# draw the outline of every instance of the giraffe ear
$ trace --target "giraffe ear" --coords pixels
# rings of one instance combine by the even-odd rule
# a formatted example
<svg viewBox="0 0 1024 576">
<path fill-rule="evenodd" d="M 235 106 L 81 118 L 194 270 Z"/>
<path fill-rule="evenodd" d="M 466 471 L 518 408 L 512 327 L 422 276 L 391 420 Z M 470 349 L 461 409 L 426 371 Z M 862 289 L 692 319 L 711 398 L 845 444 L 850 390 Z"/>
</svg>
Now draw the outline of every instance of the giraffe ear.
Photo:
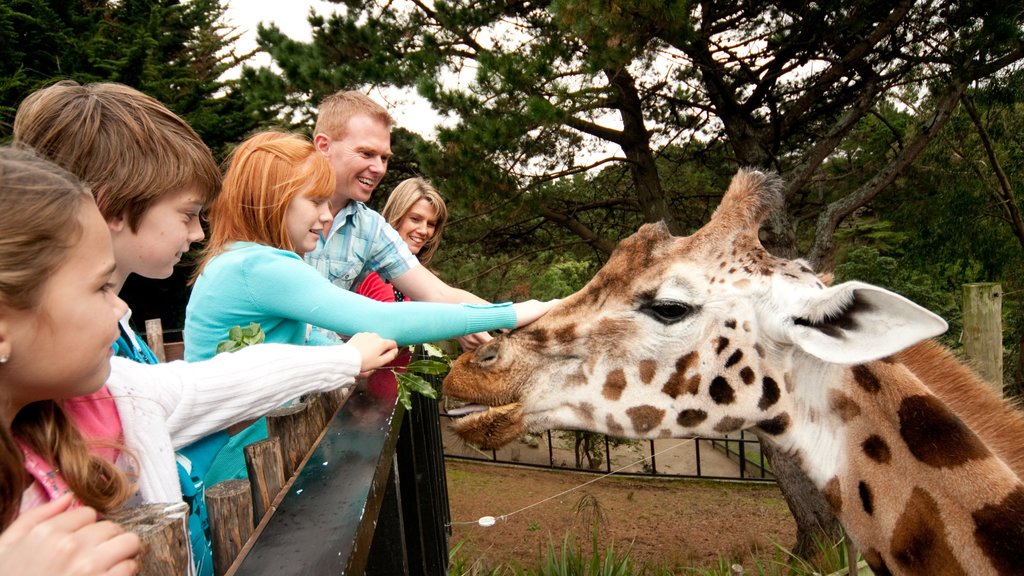
<svg viewBox="0 0 1024 576">
<path fill-rule="evenodd" d="M 845 365 L 859 364 L 888 356 L 923 340 L 942 334 L 948 327 L 943 319 L 928 310 L 893 292 L 861 282 L 847 282 L 818 292 L 799 315 L 793 318 L 789 330 L 793 343 L 805 352 L 827 362 Z"/>
</svg>

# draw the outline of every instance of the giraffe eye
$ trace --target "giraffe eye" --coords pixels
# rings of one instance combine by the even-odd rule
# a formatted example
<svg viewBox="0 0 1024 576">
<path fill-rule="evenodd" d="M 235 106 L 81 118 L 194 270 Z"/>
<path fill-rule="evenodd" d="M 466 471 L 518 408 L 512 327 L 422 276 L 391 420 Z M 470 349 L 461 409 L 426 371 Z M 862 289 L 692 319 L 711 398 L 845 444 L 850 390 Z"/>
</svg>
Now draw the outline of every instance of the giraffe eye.
<svg viewBox="0 0 1024 576">
<path fill-rule="evenodd" d="M 694 309 L 691 305 L 679 301 L 659 300 L 641 306 L 641 312 L 666 325 L 673 324 L 683 319 L 691 314 Z"/>
</svg>

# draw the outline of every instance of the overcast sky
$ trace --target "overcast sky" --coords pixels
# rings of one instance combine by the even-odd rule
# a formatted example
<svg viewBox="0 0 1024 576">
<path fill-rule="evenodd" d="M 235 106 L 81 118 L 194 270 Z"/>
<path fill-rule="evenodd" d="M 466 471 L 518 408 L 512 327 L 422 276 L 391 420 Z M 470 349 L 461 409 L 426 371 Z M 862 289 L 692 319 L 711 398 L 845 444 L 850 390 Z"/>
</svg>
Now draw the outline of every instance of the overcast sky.
<svg viewBox="0 0 1024 576">
<path fill-rule="evenodd" d="M 242 52 L 256 48 L 256 31 L 258 24 L 274 23 L 285 35 L 298 40 L 308 41 L 311 37 L 311 28 L 307 19 L 311 7 L 318 15 L 326 16 L 339 10 L 339 5 L 323 0 L 230 0 L 225 16 L 228 22 L 237 27 L 242 35 L 237 43 L 238 52 Z M 376 100 L 387 107 L 400 126 L 428 138 L 433 138 L 436 126 L 442 119 L 414 93 L 385 92 L 370 93 Z M 271 59 L 265 54 L 258 54 L 250 65 L 269 65 Z"/>
</svg>

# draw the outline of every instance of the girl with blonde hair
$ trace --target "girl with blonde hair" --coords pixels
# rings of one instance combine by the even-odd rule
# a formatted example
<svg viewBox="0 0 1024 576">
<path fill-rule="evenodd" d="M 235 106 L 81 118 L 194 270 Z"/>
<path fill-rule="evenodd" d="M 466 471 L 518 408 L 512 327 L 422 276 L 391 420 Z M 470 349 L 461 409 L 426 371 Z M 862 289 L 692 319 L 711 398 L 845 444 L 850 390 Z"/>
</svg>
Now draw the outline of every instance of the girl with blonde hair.
<svg viewBox="0 0 1024 576">
<path fill-rule="evenodd" d="M 391 193 L 381 213 L 390 226 L 395 230 L 422 265 L 428 266 L 439 247 L 448 217 L 448 210 L 445 202 L 434 186 L 421 177 L 413 177 L 402 181 Z M 380 301 L 403 301 L 408 299 L 400 291 L 389 282 L 385 281 L 374 271 L 369 274 L 355 291 L 360 294 Z"/>
</svg>

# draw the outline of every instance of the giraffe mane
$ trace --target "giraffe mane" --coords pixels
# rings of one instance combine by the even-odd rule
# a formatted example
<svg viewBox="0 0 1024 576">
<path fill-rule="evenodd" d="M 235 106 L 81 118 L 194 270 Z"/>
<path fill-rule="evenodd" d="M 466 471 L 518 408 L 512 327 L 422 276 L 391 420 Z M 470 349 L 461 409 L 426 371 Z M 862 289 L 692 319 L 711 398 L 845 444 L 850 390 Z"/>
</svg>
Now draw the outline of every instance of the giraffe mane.
<svg viewBox="0 0 1024 576">
<path fill-rule="evenodd" d="M 1013 470 L 1018 477 L 1024 478 L 1024 414 L 1018 404 L 1000 396 L 969 367 L 955 357 L 951 351 L 932 340 L 926 340 L 896 354 L 894 358 L 908 368 L 952 411 L 985 442 L 988 447 Z"/>
</svg>

